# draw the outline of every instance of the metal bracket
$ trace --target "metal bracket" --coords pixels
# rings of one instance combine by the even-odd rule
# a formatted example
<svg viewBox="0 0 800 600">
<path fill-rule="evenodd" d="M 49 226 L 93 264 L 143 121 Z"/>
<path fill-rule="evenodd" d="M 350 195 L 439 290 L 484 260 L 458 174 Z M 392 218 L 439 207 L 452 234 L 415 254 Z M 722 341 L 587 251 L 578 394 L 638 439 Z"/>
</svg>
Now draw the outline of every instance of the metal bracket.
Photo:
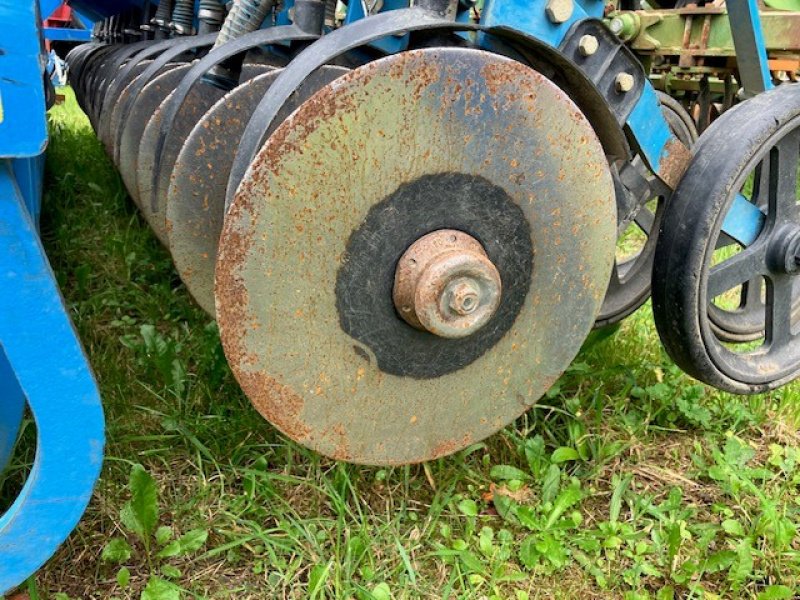
<svg viewBox="0 0 800 600">
<path fill-rule="evenodd" d="M 747 94 L 754 95 L 769 90 L 774 87 L 769 69 L 768 57 L 761 22 L 757 0 L 738 0 L 727 3 L 728 16 L 734 41 L 741 82 Z"/>
<path fill-rule="evenodd" d="M 639 61 L 630 49 L 599 20 L 587 19 L 576 23 L 572 27 L 560 46 L 560 51 L 588 76 L 603 94 L 621 126 L 625 124 L 641 96 L 647 79 Z M 624 86 L 620 86 L 622 76 L 628 76 Z"/>
</svg>

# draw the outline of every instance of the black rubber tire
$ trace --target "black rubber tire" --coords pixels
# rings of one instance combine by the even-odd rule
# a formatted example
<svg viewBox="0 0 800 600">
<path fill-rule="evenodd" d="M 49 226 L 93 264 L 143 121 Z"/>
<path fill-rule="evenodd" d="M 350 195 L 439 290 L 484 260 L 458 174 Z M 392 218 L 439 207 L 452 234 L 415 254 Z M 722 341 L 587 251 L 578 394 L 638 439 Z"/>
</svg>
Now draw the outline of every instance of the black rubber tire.
<svg viewBox="0 0 800 600">
<path fill-rule="evenodd" d="M 656 250 L 652 291 L 654 316 L 659 335 L 669 355 L 689 375 L 721 390 L 739 394 L 756 394 L 776 389 L 800 376 L 800 364 L 782 365 L 782 374 L 773 380 L 761 369 L 753 375 L 753 380 L 760 379 L 759 383 L 745 381 L 743 377 L 734 377 L 715 360 L 706 344 L 722 344 L 714 335 L 708 322 L 706 289 L 712 259 L 724 219 L 744 180 L 760 159 L 777 142 L 776 134 L 788 125 L 800 127 L 800 85 L 787 84 L 734 107 L 712 124 L 695 147 L 695 157 L 667 206 L 661 226 Z"/>
</svg>

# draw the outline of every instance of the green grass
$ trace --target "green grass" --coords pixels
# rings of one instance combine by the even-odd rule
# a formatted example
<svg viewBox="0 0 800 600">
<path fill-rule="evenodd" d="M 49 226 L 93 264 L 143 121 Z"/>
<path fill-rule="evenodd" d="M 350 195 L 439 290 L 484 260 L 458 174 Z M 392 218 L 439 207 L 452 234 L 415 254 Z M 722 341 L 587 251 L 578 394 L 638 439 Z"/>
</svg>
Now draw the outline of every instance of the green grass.
<svg viewBox="0 0 800 600">
<path fill-rule="evenodd" d="M 760 398 L 740 398 L 707 390 L 680 373 L 661 350 L 647 307 L 626 322 L 617 335 L 583 352 L 566 375 L 534 409 L 505 431 L 452 457 L 421 466 L 383 470 L 334 463 L 287 441 L 257 415 L 237 386 L 225 362 L 214 323 L 190 299 L 172 267 L 168 254 L 144 225 L 70 93 L 66 104 L 51 111 L 52 132 L 43 231 L 46 247 L 101 387 L 108 419 L 107 461 L 91 505 L 77 531 L 29 587 L 42 598 L 434 598 L 789 598 L 800 581 L 800 492 L 800 447 L 797 433 L 799 386 Z"/>
</svg>

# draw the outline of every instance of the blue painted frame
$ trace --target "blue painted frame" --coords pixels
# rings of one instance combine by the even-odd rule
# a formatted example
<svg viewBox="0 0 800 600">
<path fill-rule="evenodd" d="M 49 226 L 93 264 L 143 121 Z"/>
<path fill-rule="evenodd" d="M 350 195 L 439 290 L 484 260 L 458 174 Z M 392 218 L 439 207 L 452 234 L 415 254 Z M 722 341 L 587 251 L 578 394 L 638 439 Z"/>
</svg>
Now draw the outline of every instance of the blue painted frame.
<svg viewBox="0 0 800 600">
<path fill-rule="evenodd" d="M 739 71 L 745 91 L 750 94 L 756 94 L 771 90 L 774 86 L 768 64 L 768 55 L 759 13 L 757 0 L 739 0 L 727 3 L 727 9 L 736 52 Z"/>
<path fill-rule="evenodd" d="M 89 42 L 92 37 L 92 32 L 86 29 L 55 28 L 50 27 L 42 29 L 44 36 L 47 40 L 54 41 L 81 42 Z"/>
<path fill-rule="evenodd" d="M 16 441 L 25 405 L 25 398 L 10 364 L 5 354 L 2 344 L 0 344 L 0 399 L 3 399 L 0 403 L 0 473 L 5 468 L 11 457 Z"/>
<path fill-rule="evenodd" d="M 89 501 L 102 464 L 104 441 L 104 419 L 98 389 L 59 292 L 55 279 L 15 178 L 10 159 L 0 160 L 0 336 L 8 366 L 13 370 L 19 390 L 13 390 L 14 381 L 5 380 L 3 388 L 11 388 L 14 399 L 25 396 L 37 427 L 37 445 L 35 462 L 22 491 L 13 505 L 0 519 L 0 594 L 20 584 L 44 564 L 76 526 Z"/>
<path fill-rule="evenodd" d="M 18 585 L 39 569 L 73 530 L 85 510 L 101 468 L 104 442 L 104 419 L 98 388 L 71 322 L 37 232 L 44 167 L 44 150 L 47 143 L 44 60 L 39 5 L 36 0 L 0 0 L 0 16 L 6 32 L 0 40 L 0 254 L 0 470 L 6 466 L 11 455 L 26 401 L 37 426 L 37 444 L 34 464 L 21 493 L 8 511 L 0 517 L 0 595 Z"/>
<path fill-rule="evenodd" d="M 487 0 L 482 15 L 481 24 L 488 26 L 510 26 L 537 38 L 557 49 L 573 25 L 583 19 L 602 17 L 604 8 L 603 0 L 579 0 L 574 6 L 572 14 L 563 24 L 554 24 L 546 16 L 547 0 Z M 758 92 L 770 89 L 772 83 L 768 68 L 766 47 L 764 41 L 757 0 L 739 0 L 728 3 L 729 17 L 736 44 L 737 56 L 746 88 Z M 662 165 L 668 164 L 670 143 L 677 141 L 662 113 L 654 86 L 647 82 L 637 103 L 629 117 L 626 126 L 628 134 L 633 138 L 649 168 L 657 175 L 661 175 Z M 744 244 L 753 243 L 764 224 L 763 213 L 751 204 L 738 199 L 733 203 L 722 230 Z"/>
</svg>

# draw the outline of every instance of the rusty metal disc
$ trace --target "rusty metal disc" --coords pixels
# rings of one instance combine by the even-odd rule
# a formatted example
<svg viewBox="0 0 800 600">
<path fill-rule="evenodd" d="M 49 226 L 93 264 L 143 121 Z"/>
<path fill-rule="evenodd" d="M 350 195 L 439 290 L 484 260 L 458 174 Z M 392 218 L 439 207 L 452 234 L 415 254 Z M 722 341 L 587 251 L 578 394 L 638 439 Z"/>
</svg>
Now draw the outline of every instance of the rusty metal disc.
<svg viewBox="0 0 800 600">
<path fill-rule="evenodd" d="M 145 129 L 158 107 L 191 66 L 187 64 L 171 66 L 143 88 L 132 107 L 126 121 L 121 121 L 118 126 L 123 129 L 118 136 L 119 144 L 114 148 L 117 166 L 128 191 L 139 208 L 143 210 L 142 197 L 139 190 L 137 167 L 139 151 Z"/>
<path fill-rule="evenodd" d="M 278 127 L 258 155 L 238 191 L 224 222 L 217 265 L 216 310 L 226 355 L 242 388 L 262 415 L 294 440 L 333 458 L 364 464 L 412 464 L 445 456 L 491 435 L 521 415 L 558 379 L 580 349 L 601 306 L 615 256 L 616 214 L 613 184 L 604 152 L 590 124 L 564 92 L 531 68 L 501 56 L 466 48 L 428 48 L 390 56 L 360 67 L 322 89 Z M 399 259 L 423 236 L 443 230 L 457 230 L 474 238 L 499 274 L 502 285 L 500 302 L 490 320 L 467 337 L 449 338 L 413 327 L 398 315 L 392 296 Z"/>
<path fill-rule="evenodd" d="M 175 164 L 166 205 L 166 222 L 170 250 L 177 270 L 190 293 L 204 310 L 214 317 L 214 272 L 218 246 L 225 210 L 225 191 L 237 144 L 254 110 L 280 72 L 275 70 L 250 80 L 231 91 L 211 108 L 196 125 L 188 137 Z M 324 85 L 348 72 L 345 67 L 327 66 L 315 72 L 284 107 L 283 117 L 287 116 Z"/>
<path fill-rule="evenodd" d="M 108 108 L 108 112 L 101 112 L 102 117 L 97 129 L 97 135 L 103 144 L 108 154 L 113 158 L 114 154 L 113 146 L 114 142 L 114 138 L 111 132 L 111 123 L 114 121 L 112 117 L 115 109 L 120 104 L 111 104 Z M 152 61 L 147 60 L 138 64 L 130 70 L 131 83 L 125 86 L 117 99 L 121 101 L 126 98 L 132 89 L 133 81 L 143 74 L 144 71 L 148 68 Z"/>
<path fill-rule="evenodd" d="M 166 221 L 167 185 L 161 193 L 153 176 L 157 154 L 156 149 L 162 128 L 166 126 L 163 122 L 166 107 L 173 95 L 174 87 L 154 111 L 144 130 L 138 149 L 138 158 L 136 163 L 138 188 L 141 212 L 163 245 L 169 245 Z M 204 84 L 194 87 L 185 98 L 178 113 L 174 115 L 169 126 L 172 130 L 171 144 L 177 145 L 178 140 L 187 138 L 194 126 L 215 103 L 226 95 L 225 91 L 212 85 Z M 171 177 L 179 149 L 172 146 L 161 157 L 161 172 L 167 181 Z M 243 66 L 241 74 L 241 81 L 246 81 L 261 74 L 274 70 L 272 66 L 248 63 Z"/>
</svg>

